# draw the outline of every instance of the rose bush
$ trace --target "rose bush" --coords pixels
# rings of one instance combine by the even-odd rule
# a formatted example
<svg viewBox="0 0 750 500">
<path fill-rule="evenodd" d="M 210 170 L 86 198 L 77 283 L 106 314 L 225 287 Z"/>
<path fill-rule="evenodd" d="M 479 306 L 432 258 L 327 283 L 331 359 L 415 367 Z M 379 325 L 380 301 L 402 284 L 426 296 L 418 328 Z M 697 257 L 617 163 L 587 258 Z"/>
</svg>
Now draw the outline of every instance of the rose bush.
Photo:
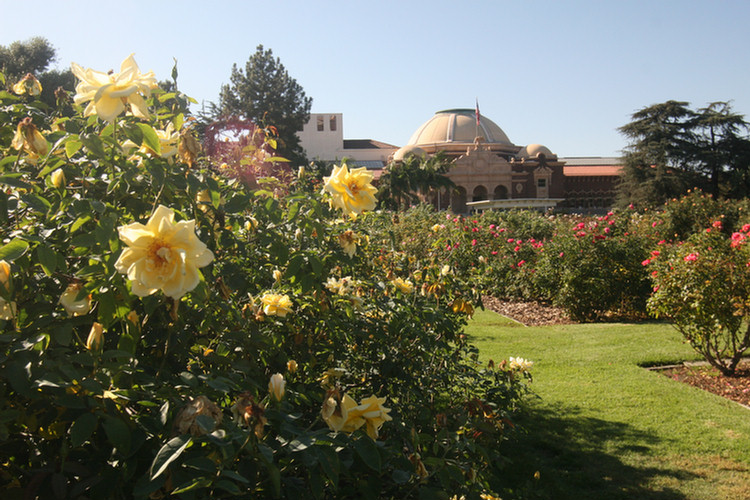
<svg viewBox="0 0 750 500">
<path fill-rule="evenodd" d="M 743 226 L 735 231 L 725 226 L 722 220 L 715 220 L 709 227 L 691 236 L 687 241 L 660 245 L 661 250 L 655 252 L 647 264 L 651 274 L 654 291 L 648 302 L 649 309 L 655 316 L 669 319 L 695 350 L 725 375 L 733 375 L 741 358 L 750 346 L 750 250 L 746 243 L 750 224 Z"/>
<path fill-rule="evenodd" d="M 493 467 L 503 462 L 499 445 L 526 386 L 505 364 L 485 368 L 461 331 L 479 293 L 462 275 L 443 271 L 445 262 L 437 256 L 411 255 L 393 243 L 391 214 L 370 212 L 374 190 L 365 172 L 341 166 L 323 188 L 302 174 L 283 184 L 242 176 L 245 157 L 225 156 L 221 165 L 199 154 L 185 94 L 156 89 L 152 73 L 142 74 L 131 56 L 115 75 L 73 67 L 80 80 L 74 101 L 48 111 L 31 95 L 0 91 L 0 424 L 0 486 L 3 498 L 449 498 L 457 493 L 476 498 L 488 488 Z M 251 164 L 259 151 L 273 148 L 269 141 L 248 151 Z"/>
</svg>

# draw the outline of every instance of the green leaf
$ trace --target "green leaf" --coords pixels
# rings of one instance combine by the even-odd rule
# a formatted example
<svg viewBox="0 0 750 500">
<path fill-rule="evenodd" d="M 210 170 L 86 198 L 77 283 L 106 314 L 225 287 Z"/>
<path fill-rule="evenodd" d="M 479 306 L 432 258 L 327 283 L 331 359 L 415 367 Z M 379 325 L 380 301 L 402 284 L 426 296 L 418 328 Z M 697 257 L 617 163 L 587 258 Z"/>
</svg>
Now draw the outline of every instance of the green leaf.
<svg viewBox="0 0 750 500">
<path fill-rule="evenodd" d="M 87 134 L 81 138 L 82 144 L 91 152 L 95 155 L 101 158 L 105 157 L 106 155 L 103 142 L 99 136 L 94 134 Z"/>
<path fill-rule="evenodd" d="M 172 462 L 176 460 L 192 442 L 192 438 L 188 435 L 181 435 L 170 440 L 159 450 L 150 468 L 150 474 L 151 480 L 162 474 Z"/>
<path fill-rule="evenodd" d="M 156 132 L 150 125 L 142 123 L 138 123 L 138 126 L 143 134 L 143 145 L 145 145 L 157 154 L 161 155 L 161 144 Z"/>
<path fill-rule="evenodd" d="M 220 473 L 221 476 L 227 477 L 243 483 L 245 484 L 249 484 L 250 482 L 249 480 L 240 474 L 234 471 L 230 470 L 222 470 Z"/>
<path fill-rule="evenodd" d="M 24 255 L 29 248 L 29 244 L 25 241 L 18 238 L 15 238 L 7 244 L 0 248 L 0 260 L 13 261 L 18 258 Z"/>
<path fill-rule="evenodd" d="M 288 215 L 288 219 L 289 221 L 293 221 L 298 214 L 300 210 L 300 204 L 298 203 L 293 203 L 289 209 Z"/>
<path fill-rule="evenodd" d="M 404 484 L 408 482 L 411 478 L 411 473 L 407 471 L 397 469 L 393 471 L 392 476 L 394 483 L 399 484 Z"/>
<path fill-rule="evenodd" d="M 142 144 L 143 140 L 143 133 L 139 127 L 135 124 L 131 123 L 123 127 L 126 137 L 135 144 Z"/>
<path fill-rule="evenodd" d="M 84 413 L 75 420 L 71 426 L 69 431 L 70 435 L 70 441 L 73 448 L 80 446 L 90 438 L 97 426 L 98 422 L 98 418 L 93 413 Z"/>
<path fill-rule="evenodd" d="M 211 479 L 207 478 L 194 478 L 189 484 L 185 486 L 181 486 L 171 492 L 172 495 L 174 495 L 190 491 L 194 489 L 201 488 L 205 488 L 211 484 Z"/>
<path fill-rule="evenodd" d="M 381 466 L 381 457 L 377 446 L 373 440 L 368 436 L 363 436 L 354 442 L 355 450 L 360 457 L 364 462 L 364 463 L 377 472 L 380 472 Z"/>
<path fill-rule="evenodd" d="M 173 118 L 172 123 L 173 121 L 174 130 L 179 131 L 182 127 L 184 123 L 184 117 L 183 113 L 179 113 Z"/>
<path fill-rule="evenodd" d="M 131 438 L 130 429 L 124 421 L 118 418 L 112 417 L 107 417 L 103 423 L 103 427 L 110 443 L 122 454 L 125 455 L 129 453 L 131 445 Z"/>
<path fill-rule="evenodd" d="M 249 207 L 249 199 L 247 195 L 242 194 L 238 194 L 231 197 L 227 202 L 224 207 L 224 209 L 227 214 L 232 214 L 241 212 L 245 210 Z"/>
<path fill-rule="evenodd" d="M 334 488 L 338 488 L 339 474 L 339 465 L 335 451 L 329 447 L 316 447 L 315 449 L 318 456 L 318 460 L 324 473 L 326 474 L 333 484 Z"/>
<path fill-rule="evenodd" d="M 213 432 L 216 426 L 216 423 L 212 416 L 206 415 L 198 415 L 195 421 L 202 430 L 207 434 Z"/>
<path fill-rule="evenodd" d="M 32 193 L 27 193 L 22 196 L 21 199 L 26 205 L 41 213 L 46 213 L 51 205 L 46 199 L 42 197 Z"/>
<path fill-rule="evenodd" d="M 76 220 L 70 227 L 70 232 L 71 234 L 81 228 L 84 224 L 92 219 L 91 215 L 84 215 L 76 219 Z"/>
<path fill-rule="evenodd" d="M 281 477 L 280 472 L 277 467 L 270 463 L 267 466 L 268 475 L 269 475 L 273 486 L 274 492 L 274 497 L 276 498 L 280 497 L 281 493 Z"/>
<path fill-rule="evenodd" d="M 33 185 L 19 179 L 23 175 L 19 173 L 13 173 L 0 176 L 0 183 L 2 183 L 13 187 L 31 190 L 33 190 Z"/>
<path fill-rule="evenodd" d="M 36 249 L 37 258 L 44 271 L 47 276 L 51 276 L 55 272 L 57 264 L 57 255 L 55 251 L 51 248 L 46 245 L 39 245 Z"/>
<path fill-rule="evenodd" d="M 65 152 L 67 157 L 70 158 L 76 154 L 81 148 L 83 144 L 80 140 L 74 139 L 69 139 L 65 144 Z"/>
<path fill-rule="evenodd" d="M 221 489 L 228 492 L 233 495 L 240 496 L 242 492 L 238 486 L 234 483 L 230 481 L 226 480 L 218 480 L 214 485 L 215 488 Z"/>
<path fill-rule="evenodd" d="M 309 436 L 304 436 L 298 439 L 293 439 L 288 445 L 291 452 L 297 452 L 302 451 L 306 449 L 314 443 L 313 438 Z"/>
</svg>

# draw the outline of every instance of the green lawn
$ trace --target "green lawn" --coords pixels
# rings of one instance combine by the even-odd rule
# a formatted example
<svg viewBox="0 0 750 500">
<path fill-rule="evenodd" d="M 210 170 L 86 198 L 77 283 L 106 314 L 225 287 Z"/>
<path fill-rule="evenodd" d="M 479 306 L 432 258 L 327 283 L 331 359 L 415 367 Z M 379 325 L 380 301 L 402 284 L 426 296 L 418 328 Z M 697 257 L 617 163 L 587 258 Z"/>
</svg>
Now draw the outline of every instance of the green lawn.
<svg viewBox="0 0 750 500">
<path fill-rule="evenodd" d="M 538 397 L 530 397 L 526 408 L 516 420 L 524 430 L 502 445 L 513 462 L 505 470 L 502 481 L 522 490 L 531 498 L 570 499 L 750 499 L 750 410 L 720 397 L 675 381 L 642 367 L 698 358 L 675 330 L 663 323 L 570 325 L 542 327 L 522 327 L 490 311 L 479 311 L 466 329 L 485 361 L 518 356 L 534 360 L 532 389 Z M 537 470 L 540 479 L 532 479 Z"/>
</svg>

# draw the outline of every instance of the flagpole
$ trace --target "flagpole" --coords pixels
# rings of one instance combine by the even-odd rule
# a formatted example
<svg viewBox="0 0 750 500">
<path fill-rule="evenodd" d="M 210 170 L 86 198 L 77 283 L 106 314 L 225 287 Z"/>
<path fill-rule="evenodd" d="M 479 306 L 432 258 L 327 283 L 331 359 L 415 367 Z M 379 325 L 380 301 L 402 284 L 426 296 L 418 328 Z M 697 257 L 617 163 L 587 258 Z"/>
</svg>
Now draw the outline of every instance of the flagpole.
<svg viewBox="0 0 750 500">
<path fill-rule="evenodd" d="M 478 98 L 475 98 L 476 105 L 475 110 L 476 119 L 475 132 L 475 138 L 476 138 L 480 137 L 479 136 L 480 114 L 478 102 Z"/>
</svg>

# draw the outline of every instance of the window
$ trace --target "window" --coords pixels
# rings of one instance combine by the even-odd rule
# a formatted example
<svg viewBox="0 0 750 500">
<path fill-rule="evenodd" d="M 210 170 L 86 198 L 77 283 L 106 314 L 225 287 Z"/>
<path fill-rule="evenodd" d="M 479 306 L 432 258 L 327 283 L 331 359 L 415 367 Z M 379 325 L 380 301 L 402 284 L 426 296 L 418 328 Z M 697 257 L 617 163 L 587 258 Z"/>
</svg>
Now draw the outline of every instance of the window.
<svg viewBox="0 0 750 500">
<path fill-rule="evenodd" d="M 317 131 L 324 131 L 324 117 L 322 116 L 318 116 L 317 119 Z"/>
<path fill-rule="evenodd" d="M 546 178 L 541 178 L 537 179 L 537 187 L 540 188 L 546 188 L 547 186 L 546 182 Z"/>
<path fill-rule="evenodd" d="M 336 117 L 335 115 L 331 115 L 330 118 L 329 123 L 329 127 L 330 131 L 336 131 L 337 128 Z"/>
</svg>

